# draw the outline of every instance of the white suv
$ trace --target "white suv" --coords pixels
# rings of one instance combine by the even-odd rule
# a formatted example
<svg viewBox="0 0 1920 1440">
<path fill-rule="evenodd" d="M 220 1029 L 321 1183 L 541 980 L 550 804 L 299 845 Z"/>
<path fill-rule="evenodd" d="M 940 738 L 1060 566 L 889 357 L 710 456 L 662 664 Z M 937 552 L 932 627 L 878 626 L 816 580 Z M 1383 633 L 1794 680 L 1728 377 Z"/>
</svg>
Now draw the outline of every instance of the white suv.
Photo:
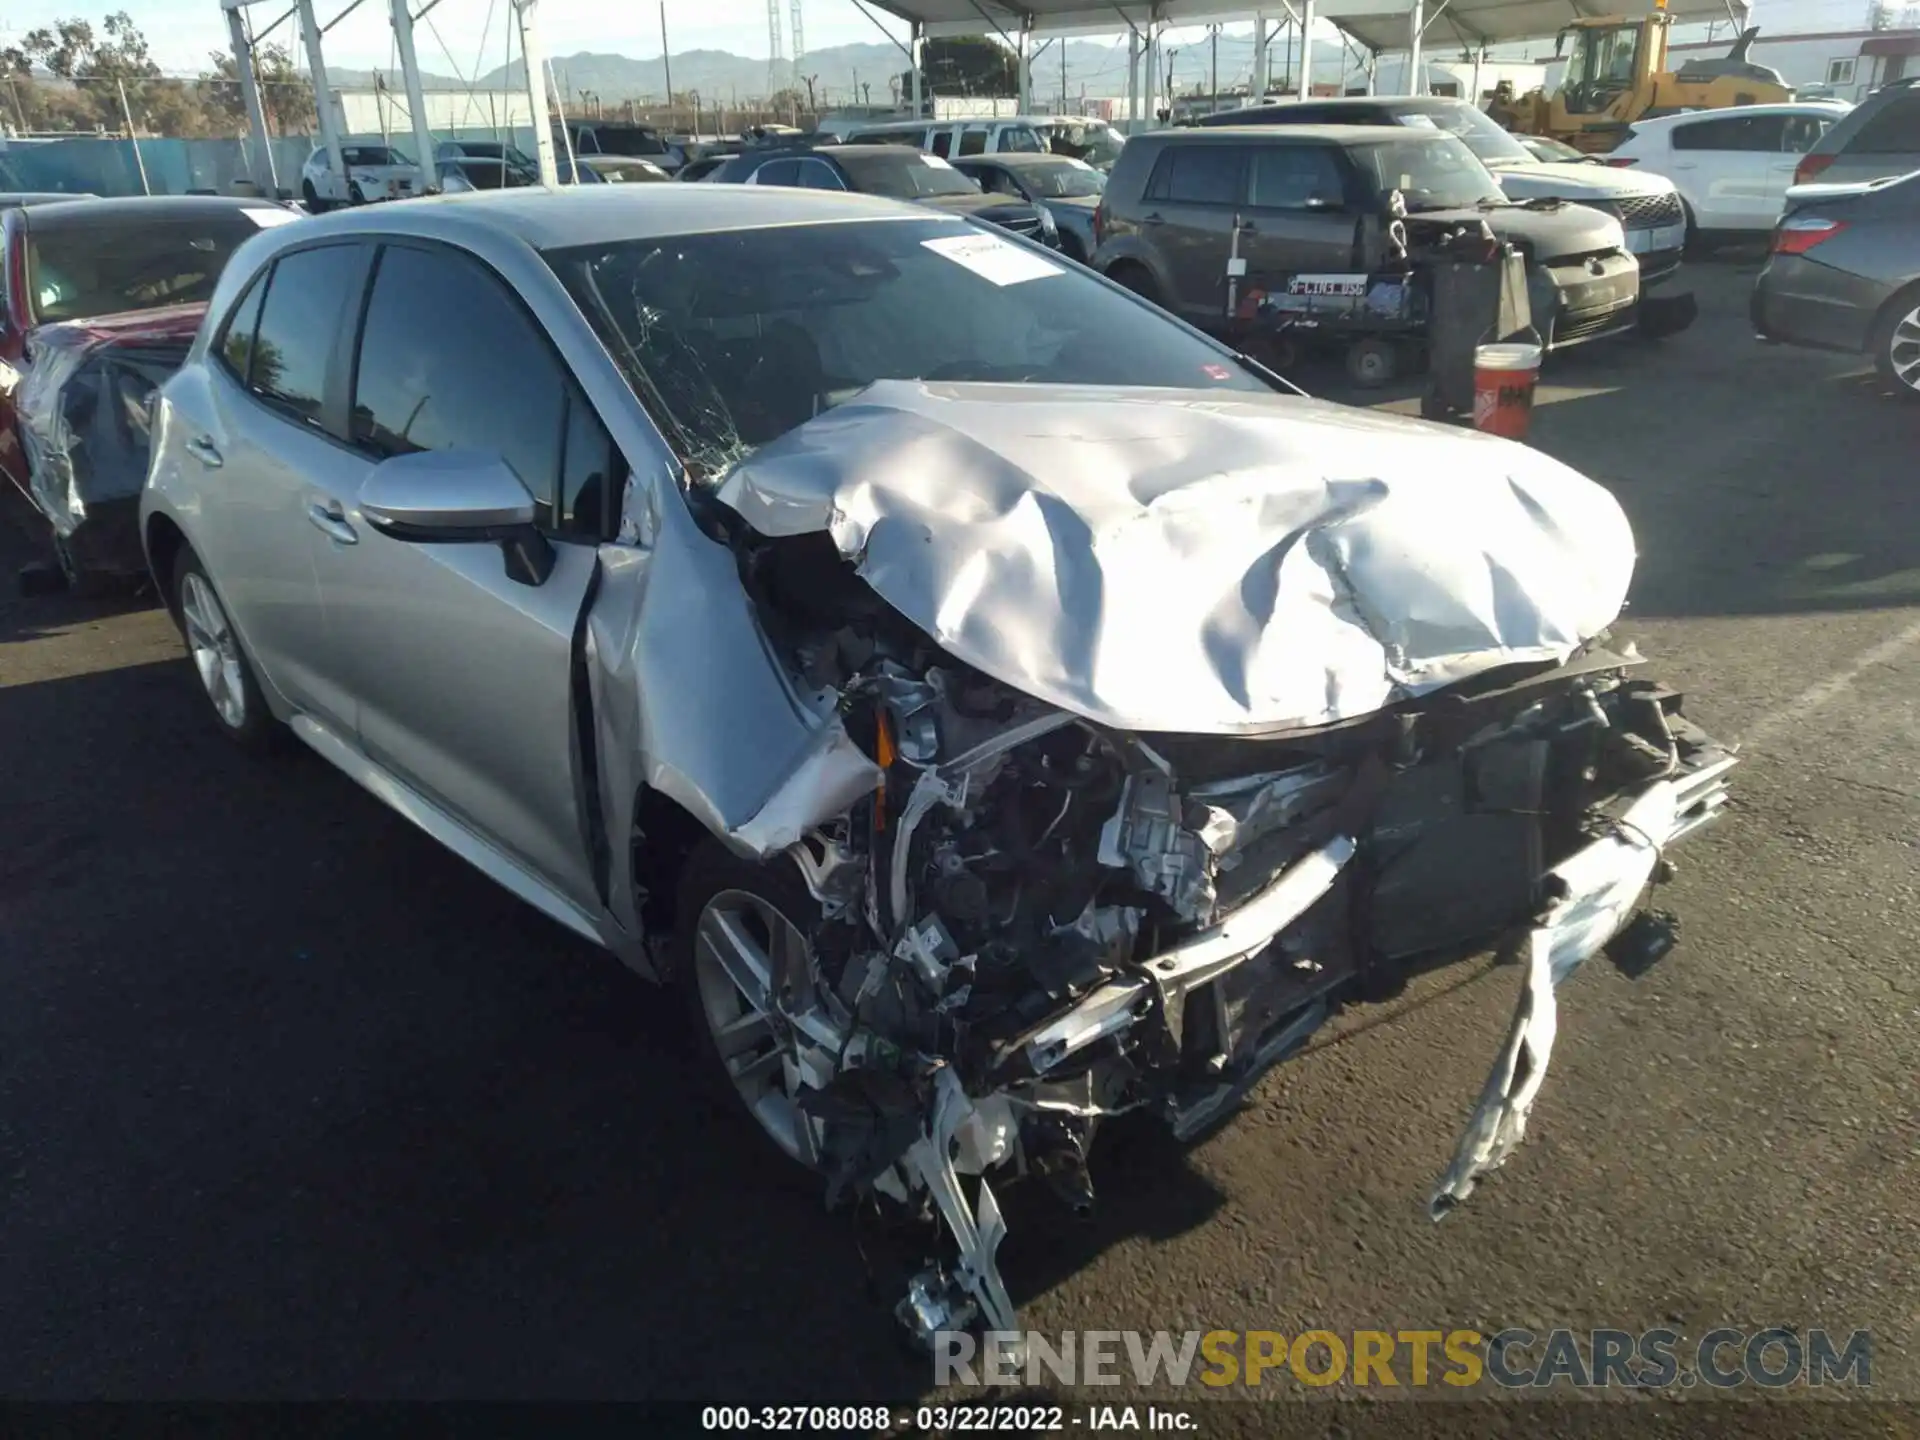
<svg viewBox="0 0 1920 1440">
<path fill-rule="evenodd" d="M 315 146 L 302 168 L 302 197 L 309 212 L 318 213 L 342 204 L 357 205 L 374 201 L 406 198 L 426 192 L 425 174 L 405 153 L 385 144 L 342 143 L 341 152 L 346 174 L 335 172 L 326 146 Z"/>
<path fill-rule="evenodd" d="M 1670 179 L 1680 192 L 1691 233 L 1768 232 L 1777 223 L 1798 162 L 1851 107 L 1835 100 L 1745 106 L 1718 111 L 1692 111 L 1634 122 L 1621 145 L 1601 157 L 1608 166 L 1628 167 Z"/>
</svg>

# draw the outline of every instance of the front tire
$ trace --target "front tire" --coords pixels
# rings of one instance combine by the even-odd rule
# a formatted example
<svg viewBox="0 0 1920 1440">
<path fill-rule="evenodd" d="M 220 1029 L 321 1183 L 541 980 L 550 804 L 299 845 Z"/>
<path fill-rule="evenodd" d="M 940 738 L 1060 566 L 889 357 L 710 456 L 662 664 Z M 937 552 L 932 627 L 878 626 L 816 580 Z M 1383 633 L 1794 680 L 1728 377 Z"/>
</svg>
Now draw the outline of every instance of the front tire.
<svg viewBox="0 0 1920 1440">
<path fill-rule="evenodd" d="M 351 204 L 358 206 L 366 203 L 364 192 L 357 182 L 349 185 L 349 196 Z"/>
<path fill-rule="evenodd" d="M 673 975 L 686 1005 L 704 1088 L 718 1110 L 746 1115 L 789 1164 L 788 1178 L 817 1177 L 821 1169 L 820 1126 L 800 1109 L 796 1099 L 806 1084 L 824 1085 L 839 1047 L 825 1029 L 829 1014 L 814 986 L 812 933 L 820 912 L 794 867 L 778 859 L 768 866 L 743 860 L 709 837 L 696 846 L 679 880 Z"/>
<path fill-rule="evenodd" d="M 206 570 L 191 550 L 183 549 L 175 566 L 172 597 L 174 613 L 187 645 L 188 653 L 216 724 L 231 741 L 247 751 L 264 752 L 276 747 L 283 733 L 268 709 L 237 632 Z"/>
<path fill-rule="evenodd" d="M 309 180 L 303 180 L 302 185 L 302 193 L 304 204 L 310 214 L 321 214 L 326 210 L 327 206 L 319 197 L 313 183 Z"/>
</svg>

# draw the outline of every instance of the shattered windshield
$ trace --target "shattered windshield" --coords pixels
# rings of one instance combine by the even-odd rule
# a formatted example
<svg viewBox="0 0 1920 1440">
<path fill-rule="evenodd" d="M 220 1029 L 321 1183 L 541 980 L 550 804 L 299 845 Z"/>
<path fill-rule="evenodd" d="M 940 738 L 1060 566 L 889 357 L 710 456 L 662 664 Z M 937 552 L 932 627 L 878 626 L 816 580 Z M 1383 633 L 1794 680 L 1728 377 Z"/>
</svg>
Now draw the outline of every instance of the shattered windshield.
<svg viewBox="0 0 1920 1440">
<path fill-rule="evenodd" d="M 1504 204 L 1505 196 L 1491 174 L 1466 145 L 1450 135 L 1432 139 L 1371 141 L 1354 146 L 1355 155 L 1364 163 L 1382 197 L 1397 189 L 1403 194 L 1409 212 L 1471 208 L 1481 203 Z"/>
<path fill-rule="evenodd" d="M 864 193 L 909 200 L 935 196 L 977 193 L 978 185 L 938 157 L 902 147 L 889 147 L 860 153 L 850 150 L 839 152 L 835 157 L 843 170 L 852 178 L 855 188 Z"/>
<path fill-rule="evenodd" d="M 1089 273 L 955 219 L 938 218 L 795 226 L 639 240 L 551 252 L 547 256 L 696 480 L 712 477 L 741 456 L 882 379 L 1057 383 L 1266 392 L 1267 388 L 1221 350 Z"/>
<path fill-rule="evenodd" d="M 74 224 L 29 229 L 26 255 L 28 292 L 36 322 L 44 323 L 140 311 L 208 300 L 231 254 L 261 227 L 242 212 L 171 220 L 143 215 L 138 222 Z"/>
</svg>

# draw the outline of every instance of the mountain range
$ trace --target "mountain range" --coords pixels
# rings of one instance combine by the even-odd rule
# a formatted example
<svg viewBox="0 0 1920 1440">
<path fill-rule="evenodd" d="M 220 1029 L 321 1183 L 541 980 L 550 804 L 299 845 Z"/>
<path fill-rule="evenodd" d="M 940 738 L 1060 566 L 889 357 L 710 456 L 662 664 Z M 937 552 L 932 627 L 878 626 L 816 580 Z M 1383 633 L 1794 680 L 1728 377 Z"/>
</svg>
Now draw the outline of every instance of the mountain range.
<svg viewBox="0 0 1920 1440">
<path fill-rule="evenodd" d="M 798 89 L 806 90 L 805 78 L 813 77 L 815 99 L 822 108 L 859 103 L 886 104 L 892 101 L 892 82 L 907 71 L 906 57 L 897 46 L 877 43 L 841 45 L 810 52 L 800 61 Z M 633 100 L 660 100 L 666 95 L 666 70 L 660 57 L 638 59 L 622 55 L 584 52 L 551 59 L 555 80 L 563 98 L 597 97 L 604 105 Z M 698 93 L 704 103 L 733 104 L 769 93 L 768 61 L 705 48 L 674 54 L 669 61 L 676 94 Z M 1123 39 L 1110 42 L 1069 41 L 1064 44 L 1064 88 L 1068 97 L 1124 95 L 1127 81 L 1127 50 Z M 1201 40 L 1167 48 L 1176 93 L 1210 89 L 1214 65 L 1212 45 Z M 1218 45 L 1218 78 L 1222 92 L 1248 81 L 1254 50 L 1250 36 L 1221 35 Z M 1032 83 L 1036 99 L 1057 99 L 1063 88 L 1062 45 L 1054 41 L 1032 61 Z M 1314 79 L 1336 82 L 1354 61 L 1338 42 L 1314 42 Z M 497 67 L 471 82 L 475 90 L 520 89 L 524 84 L 522 64 L 516 61 L 509 67 Z M 328 77 L 336 88 L 370 87 L 375 72 L 332 67 Z M 1282 36 L 1269 45 L 1269 68 L 1276 85 L 1285 69 L 1288 46 Z M 462 79 L 422 72 L 424 89 L 455 90 L 468 88 Z M 795 85 L 794 66 L 782 60 L 774 88 Z"/>
</svg>

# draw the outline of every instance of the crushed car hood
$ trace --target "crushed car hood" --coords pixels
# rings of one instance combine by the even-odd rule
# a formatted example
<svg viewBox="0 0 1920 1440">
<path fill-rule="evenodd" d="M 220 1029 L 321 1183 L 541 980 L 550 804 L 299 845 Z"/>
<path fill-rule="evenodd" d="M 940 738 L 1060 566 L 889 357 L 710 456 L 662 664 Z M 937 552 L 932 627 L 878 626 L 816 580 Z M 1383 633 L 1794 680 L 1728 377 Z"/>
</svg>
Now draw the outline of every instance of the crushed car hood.
<svg viewBox="0 0 1920 1440">
<path fill-rule="evenodd" d="M 1521 445 L 1401 418 L 1284 396 L 1118 388 L 882 381 L 754 452 L 720 478 L 716 497 L 769 538 L 825 531 L 876 592 L 960 661 L 1060 708 L 1121 729 L 1208 734 L 1266 733 L 1344 721 L 1508 663 L 1562 659 L 1613 621 L 1623 605 L 1635 558 L 1629 525 L 1613 495 L 1559 462 Z"/>
</svg>

